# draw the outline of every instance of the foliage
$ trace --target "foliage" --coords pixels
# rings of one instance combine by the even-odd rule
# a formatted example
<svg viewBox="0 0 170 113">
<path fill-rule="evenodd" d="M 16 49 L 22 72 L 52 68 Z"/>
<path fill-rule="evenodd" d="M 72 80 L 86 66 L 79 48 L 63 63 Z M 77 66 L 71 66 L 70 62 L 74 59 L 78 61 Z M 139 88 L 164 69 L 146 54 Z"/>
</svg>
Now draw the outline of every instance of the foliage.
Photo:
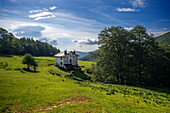
<svg viewBox="0 0 170 113">
<path fill-rule="evenodd" d="M 23 55 L 27 53 L 29 53 L 34 56 L 52 56 L 60 51 L 58 50 L 60 49 L 57 49 L 51 45 L 50 45 L 46 43 L 41 42 L 37 40 L 36 41 L 32 38 L 21 38 L 19 39 L 15 37 L 12 33 L 8 33 L 8 31 L 2 28 L 0 28 L 0 54 L 18 55 Z"/>
<path fill-rule="evenodd" d="M 90 68 L 86 68 L 86 73 L 91 74 L 92 74 L 92 70 Z"/>
<path fill-rule="evenodd" d="M 154 86 L 169 86 L 170 80 L 170 78 L 168 74 L 170 72 L 169 67 L 170 69 L 169 54 L 169 50 L 164 48 L 165 46 L 160 47 L 156 41 L 155 40 L 152 34 L 150 35 L 146 32 L 146 28 L 142 26 L 138 25 L 131 30 L 132 31 L 127 31 L 121 27 L 116 27 L 106 28 L 100 32 L 99 37 L 98 36 L 100 48 L 94 53 L 99 56 L 97 60 L 96 64 L 93 68 L 94 80 L 107 83 L 111 83 L 135 85 L 136 84 Z"/>
</svg>

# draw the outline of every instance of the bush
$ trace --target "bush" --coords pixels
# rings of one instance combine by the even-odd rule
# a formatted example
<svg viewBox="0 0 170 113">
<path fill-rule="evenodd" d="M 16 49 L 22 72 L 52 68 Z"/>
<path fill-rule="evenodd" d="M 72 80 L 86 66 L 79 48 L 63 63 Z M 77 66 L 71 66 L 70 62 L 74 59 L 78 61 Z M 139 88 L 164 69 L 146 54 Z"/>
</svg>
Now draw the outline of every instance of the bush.
<svg viewBox="0 0 170 113">
<path fill-rule="evenodd" d="M 0 62 L 0 68 L 4 68 L 8 67 L 8 63 L 6 62 Z"/>
<path fill-rule="evenodd" d="M 85 69 L 86 73 L 91 74 L 92 74 L 92 70 L 89 68 L 87 68 Z"/>
</svg>

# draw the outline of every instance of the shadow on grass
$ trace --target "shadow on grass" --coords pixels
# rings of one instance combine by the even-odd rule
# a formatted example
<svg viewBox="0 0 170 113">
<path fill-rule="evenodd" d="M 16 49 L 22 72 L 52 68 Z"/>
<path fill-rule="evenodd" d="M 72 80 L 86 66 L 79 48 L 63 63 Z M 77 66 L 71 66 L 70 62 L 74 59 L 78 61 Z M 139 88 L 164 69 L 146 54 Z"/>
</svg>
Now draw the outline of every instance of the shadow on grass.
<svg viewBox="0 0 170 113">
<path fill-rule="evenodd" d="M 83 80 L 91 80 L 91 77 L 85 74 L 84 71 L 80 70 L 82 69 L 75 70 L 77 69 L 71 69 L 67 70 L 61 67 L 58 67 L 60 70 L 71 73 L 73 71 L 74 72 L 74 76 L 82 79 Z"/>
<path fill-rule="evenodd" d="M 128 85 L 130 86 L 138 88 L 142 88 L 148 90 L 149 90 L 160 93 L 165 93 L 170 94 L 170 88 L 164 87 L 154 87 L 148 86 L 134 85 Z"/>
<path fill-rule="evenodd" d="M 75 76 L 80 78 L 84 80 L 91 80 L 91 77 L 87 75 L 81 70 L 74 70 L 75 74 Z"/>
<path fill-rule="evenodd" d="M 39 73 L 39 71 L 34 71 L 29 69 L 29 71 L 27 68 L 23 68 L 24 71 L 34 73 Z"/>
</svg>

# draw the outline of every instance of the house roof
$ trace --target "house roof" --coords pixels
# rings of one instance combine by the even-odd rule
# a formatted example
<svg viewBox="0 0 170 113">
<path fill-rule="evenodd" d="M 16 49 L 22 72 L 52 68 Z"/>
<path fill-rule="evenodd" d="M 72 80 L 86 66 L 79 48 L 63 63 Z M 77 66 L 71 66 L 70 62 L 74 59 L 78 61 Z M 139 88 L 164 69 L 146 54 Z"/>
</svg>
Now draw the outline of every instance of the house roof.
<svg viewBox="0 0 170 113">
<path fill-rule="evenodd" d="M 60 57 L 65 56 L 64 51 L 63 51 L 59 53 L 53 56 L 57 57 Z M 67 51 L 67 54 L 72 53 L 78 56 L 77 54 L 71 51 Z"/>
</svg>

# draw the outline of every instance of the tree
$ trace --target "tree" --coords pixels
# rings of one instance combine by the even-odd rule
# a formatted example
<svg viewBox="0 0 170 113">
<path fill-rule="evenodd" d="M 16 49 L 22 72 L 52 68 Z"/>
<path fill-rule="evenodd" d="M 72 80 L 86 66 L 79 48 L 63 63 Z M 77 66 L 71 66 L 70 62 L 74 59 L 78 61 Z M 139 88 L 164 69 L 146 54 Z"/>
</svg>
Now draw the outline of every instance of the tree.
<svg viewBox="0 0 170 113">
<path fill-rule="evenodd" d="M 128 60 L 130 48 L 131 48 L 130 43 L 129 41 L 131 37 L 128 32 L 124 29 L 122 27 L 118 26 L 119 27 L 115 27 L 107 28 L 100 32 L 99 36 L 99 40 L 98 44 L 100 45 L 100 49 L 97 51 L 99 58 L 97 61 L 96 66 L 96 68 L 94 72 L 96 80 L 101 81 L 114 83 L 115 81 L 119 84 L 124 84 L 125 80 L 125 75 L 126 75 L 128 70 L 128 66 L 125 64 L 128 64 Z"/>
<path fill-rule="evenodd" d="M 31 56 L 33 55 L 26 53 L 28 54 L 25 54 L 23 59 L 22 62 L 23 64 L 27 64 L 27 69 L 30 70 L 30 66 L 33 65 L 35 65 L 35 59 Z"/>
<path fill-rule="evenodd" d="M 92 68 L 94 76 L 94 80 L 97 81 L 110 83 L 125 84 L 133 85 L 136 84 L 154 86 L 169 86 L 170 80 L 169 71 L 170 73 L 170 46 L 166 44 L 164 44 L 158 45 L 158 44 L 155 40 L 154 36 L 152 34 L 148 34 L 145 27 L 138 25 L 136 25 L 131 31 L 127 31 L 121 27 L 116 27 L 106 28 L 99 33 L 98 39 L 99 49 L 93 54 L 99 57 L 96 59 L 96 65 L 92 66 Z"/>
</svg>

